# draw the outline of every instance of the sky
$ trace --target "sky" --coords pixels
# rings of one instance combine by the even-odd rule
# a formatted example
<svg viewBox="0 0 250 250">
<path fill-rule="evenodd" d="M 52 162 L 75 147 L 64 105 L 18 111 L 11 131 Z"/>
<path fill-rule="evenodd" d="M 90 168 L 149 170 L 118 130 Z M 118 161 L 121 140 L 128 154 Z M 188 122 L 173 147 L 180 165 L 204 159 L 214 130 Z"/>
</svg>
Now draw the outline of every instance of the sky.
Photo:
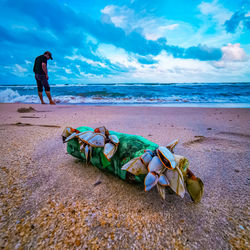
<svg viewBox="0 0 250 250">
<path fill-rule="evenodd" d="M 34 59 L 48 50 L 52 52 L 54 61 L 48 60 L 49 84 L 101 83 L 158 83 L 179 82 L 250 82 L 250 0 L 215 0 L 211 1 L 181 0 L 82 0 L 0 0 L 0 62 L 1 66 L 0 77 L 0 84 L 35 84 L 33 69 Z"/>
</svg>

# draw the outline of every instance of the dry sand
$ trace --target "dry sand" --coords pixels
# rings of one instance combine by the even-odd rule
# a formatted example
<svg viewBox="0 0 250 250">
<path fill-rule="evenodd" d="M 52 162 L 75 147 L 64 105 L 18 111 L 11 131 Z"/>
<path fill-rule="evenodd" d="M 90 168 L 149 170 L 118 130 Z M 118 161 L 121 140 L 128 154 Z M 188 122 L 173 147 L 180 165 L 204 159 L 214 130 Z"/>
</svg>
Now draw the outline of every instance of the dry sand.
<svg viewBox="0 0 250 250">
<path fill-rule="evenodd" d="M 21 104 L 0 104 L 1 159 L 0 164 L 0 246 L 4 249 L 45 249 L 51 247 L 57 249 L 77 248 L 100 249 L 114 248 L 121 249 L 189 249 L 214 249 L 249 248 L 249 195 L 250 177 L 249 173 L 250 151 L 250 109 L 188 108 L 130 107 L 29 105 Z M 140 135 L 161 145 L 165 145 L 175 138 L 179 138 L 180 142 L 176 149 L 176 153 L 186 156 L 190 162 L 190 169 L 204 181 L 205 191 L 202 201 L 198 204 L 193 204 L 187 193 L 183 199 L 169 193 L 163 203 L 155 190 L 145 193 L 143 187 L 129 184 L 110 174 L 103 172 L 92 166 L 88 166 L 66 153 L 66 145 L 61 142 L 61 131 L 67 126 L 77 127 L 84 125 L 95 128 L 104 125 L 110 130 Z M 28 113 L 18 113 L 17 108 L 31 106 L 36 110 Z"/>
</svg>

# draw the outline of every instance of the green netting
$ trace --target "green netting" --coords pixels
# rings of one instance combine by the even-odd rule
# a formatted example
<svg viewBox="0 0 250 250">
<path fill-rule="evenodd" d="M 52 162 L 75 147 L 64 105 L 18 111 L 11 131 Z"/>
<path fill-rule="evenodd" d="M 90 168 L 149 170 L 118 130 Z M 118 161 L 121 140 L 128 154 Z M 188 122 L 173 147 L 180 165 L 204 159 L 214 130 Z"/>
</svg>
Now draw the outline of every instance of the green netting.
<svg viewBox="0 0 250 250">
<path fill-rule="evenodd" d="M 112 135 L 116 135 L 119 139 L 119 146 L 117 151 L 110 161 L 107 160 L 103 153 L 103 148 L 93 148 L 92 157 L 90 161 L 93 166 L 100 168 L 98 169 L 106 170 L 118 176 L 125 181 L 127 171 L 121 170 L 122 166 L 133 158 L 141 156 L 144 152 L 144 150 L 149 149 L 153 151 L 160 146 L 140 136 L 121 133 L 110 131 L 108 132 Z M 73 139 L 68 142 L 67 147 L 67 152 L 73 156 L 86 161 L 85 154 L 80 152 L 80 146 L 77 139 Z M 93 129 L 89 127 L 84 126 L 77 128 L 80 132 L 89 131 L 93 131 Z M 137 182 L 143 183 L 145 175 L 140 175 L 134 177 Z"/>
</svg>

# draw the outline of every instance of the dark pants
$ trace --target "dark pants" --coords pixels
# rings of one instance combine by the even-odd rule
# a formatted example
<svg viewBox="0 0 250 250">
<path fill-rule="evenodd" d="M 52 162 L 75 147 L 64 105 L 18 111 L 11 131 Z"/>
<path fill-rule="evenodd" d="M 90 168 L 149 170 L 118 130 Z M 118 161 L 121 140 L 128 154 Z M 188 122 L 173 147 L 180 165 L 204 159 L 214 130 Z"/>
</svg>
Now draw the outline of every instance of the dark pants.
<svg viewBox="0 0 250 250">
<path fill-rule="evenodd" d="M 45 90 L 46 91 L 50 91 L 50 87 L 47 78 L 46 80 L 46 75 L 35 74 L 35 78 L 37 82 L 38 92 L 43 92 L 43 86 Z"/>
</svg>

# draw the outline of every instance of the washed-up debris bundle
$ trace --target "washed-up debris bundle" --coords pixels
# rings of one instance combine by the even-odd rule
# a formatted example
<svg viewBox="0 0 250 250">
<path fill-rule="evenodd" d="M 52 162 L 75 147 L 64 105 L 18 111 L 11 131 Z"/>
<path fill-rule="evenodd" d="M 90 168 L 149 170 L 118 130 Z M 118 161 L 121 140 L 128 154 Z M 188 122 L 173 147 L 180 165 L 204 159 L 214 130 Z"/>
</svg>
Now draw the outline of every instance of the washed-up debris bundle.
<svg viewBox="0 0 250 250">
<path fill-rule="evenodd" d="M 174 153 L 175 146 L 179 143 L 177 139 L 165 146 L 160 146 L 155 143 L 150 141 L 143 137 L 137 135 L 133 135 L 109 131 L 104 126 L 94 129 L 84 126 L 76 129 L 69 127 L 65 128 L 62 135 L 63 142 L 67 143 L 67 152 L 73 156 L 83 160 L 102 170 L 106 170 L 129 182 L 135 182 L 144 184 L 145 191 L 150 191 L 155 185 L 161 197 L 165 199 L 167 190 L 172 190 L 178 195 L 183 198 L 186 190 L 194 202 L 199 202 L 202 198 L 204 187 L 203 182 L 190 171 L 188 159 Z"/>
</svg>

